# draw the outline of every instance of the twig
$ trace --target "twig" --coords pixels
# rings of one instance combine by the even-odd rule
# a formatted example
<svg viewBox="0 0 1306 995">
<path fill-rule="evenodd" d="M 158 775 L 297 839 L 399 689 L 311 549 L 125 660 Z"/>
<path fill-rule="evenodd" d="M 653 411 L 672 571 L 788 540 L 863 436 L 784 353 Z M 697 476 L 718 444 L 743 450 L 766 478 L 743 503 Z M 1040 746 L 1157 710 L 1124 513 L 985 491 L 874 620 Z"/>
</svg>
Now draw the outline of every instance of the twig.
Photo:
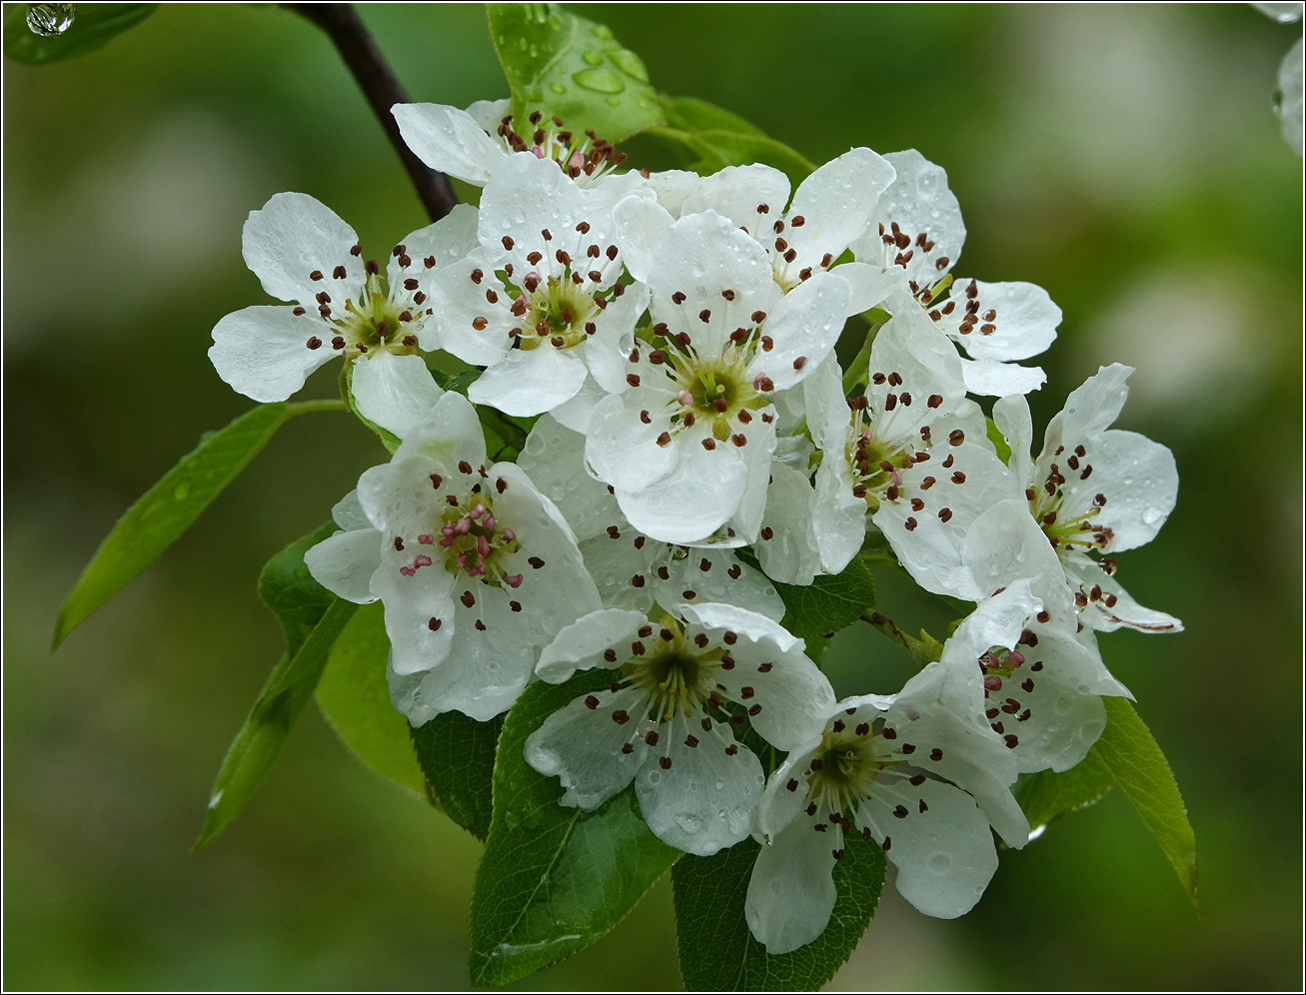
<svg viewBox="0 0 1306 995">
<path fill-rule="evenodd" d="M 921 665 L 939 660 L 943 646 L 922 629 L 921 640 L 908 635 L 895 622 L 878 612 L 861 615 L 860 620 L 868 623 L 887 637 L 903 646 Z"/>
<path fill-rule="evenodd" d="M 410 98 L 395 77 L 384 57 L 351 4 L 345 3 L 296 3 L 283 5 L 320 27 L 331 38 L 359 85 L 392 144 L 396 149 L 432 221 L 437 221 L 446 216 L 458 202 L 446 175 L 427 166 L 405 145 L 390 109 L 394 104 L 410 102 Z"/>
</svg>

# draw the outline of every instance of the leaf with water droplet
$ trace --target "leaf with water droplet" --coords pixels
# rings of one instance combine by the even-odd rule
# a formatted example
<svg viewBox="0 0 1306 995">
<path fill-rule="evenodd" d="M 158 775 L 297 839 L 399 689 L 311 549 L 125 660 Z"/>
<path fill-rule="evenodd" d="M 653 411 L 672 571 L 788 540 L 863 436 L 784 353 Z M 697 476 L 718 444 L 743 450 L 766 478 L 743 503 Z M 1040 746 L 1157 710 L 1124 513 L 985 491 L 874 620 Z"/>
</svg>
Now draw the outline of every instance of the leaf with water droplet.
<svg viewBox="0 0 1306 995">
<path fill-rule="evenodd" d="M 15 61 L 31 64 L 42 64 L 85 55 L 102 47 L 118 35 L 134 27 L 155 11 L 159 4 L 117 3 L 91 4 L 12 4 L 5 16 L 3 30 L 4 54 Z M 36 8 L 52 8 L 33 16 L 38 25 L 50 24 L 50 32 L 39 31 L 29 23 L 29 7 L 35 14 Z M 67 12 L 53 8 L 76 8 L 75 16 L 69 17 Z"/>
<path fill-rule="evenodd" d="M 559 804 L 563 790 L 557 778 L 540 774 L 527 765 L 523 753 L 525 741 L 556 710 L 588 692 L 607 687 L 621 673 L 607 670 L 583 672 L 560 686 L 538 682 L 528 687 L 508 714 L 500 736 L 494 772 L 492 822 L 472 896 L 470 974 L 476 985 L 506 985 L 568 956 L 601 937 L 620 921 L 681 853 L 658 840 L 646 826 L 631 786 L 589 813 Z"/>
<path fill-rule="evenodd" d="M 548 16 L 541 16 L 539 5 L 513 4 L 488 4 L 491 34 L 510 86 L 512 114 L 520 120 L 536 110 L 563 120 L 565 128 L 578 135 L 589 129 L 612 143 L 663 122 L 662 108 L 643 87 L 638 92 L 633 84 L 647 83 L 647 72 L 640 58 L 613 40 L 611 30 L 550 4 L 542 6 Z M 602 48 L 595 48 L 591 38 L 602 39 Z"/>
</svg>

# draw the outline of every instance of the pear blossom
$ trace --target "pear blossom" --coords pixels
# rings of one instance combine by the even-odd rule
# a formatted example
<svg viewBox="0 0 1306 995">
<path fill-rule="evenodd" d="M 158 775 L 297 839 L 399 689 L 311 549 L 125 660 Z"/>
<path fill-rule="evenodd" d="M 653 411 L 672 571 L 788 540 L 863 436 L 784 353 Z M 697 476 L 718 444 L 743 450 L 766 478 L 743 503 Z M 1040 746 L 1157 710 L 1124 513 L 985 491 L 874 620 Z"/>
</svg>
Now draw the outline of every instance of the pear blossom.
<svg viewBox="0 0 1306 995">
<path fill-rule="evenodd" d="M 948 187 L 946 172 L 913 150 L 885 155 L 895 172 L 894 181 L 879 198 L 871 232 L 851 245 L 857 261 L 873 271 L 874 279 L 868 278 L 864 294 L 871 307 L 888 299 L 895 289 L 907 289 L 942 331 L 969 354 L 961 363 L 968 390 L 979 395 L 1023 394 L 1039 387 L 1046 379 L 1041 369 L 1016 366 L 1012 363 L 1044 352 L 1054 339 L 1062 313 L 1041 287 L 1025 282 L 991 283 L 954 277 L 949 270 L 959 257 L 966 234 L 957 200 Z"/>
<path fill-rule="evenodd" d="M 633 329 L 648 300 L 646 287 L 619 282 L 623 272 L 620 248 L 613 241 L 611 215 L 550 162 L 527 155 L 505 157 L 495 166 L 480 202 L 476 250 L 441 272 L 431 289 L 444 349 L 465 361 L 487 368 L 468 391 L 471 401 L 496 406 L 507 414 L 529 416 L 556 409 L 563 422 L 584 429 L 597 396 L 626 389 L 625 358 L 634 344 Z M 587 381 L 597 385 L 582 393 Z"/>
<path fill-rule="evenodd" d="M 785 606 L 773 584 L 763 574 L 739 559 L 729 547 L 692 548 L 653 540 L 632 528 L 607 486 L 589 476 L 584 464 L 585 437 L 560 425 L 551 415 L 544 415 L 534 426 L 516 463 L 558 507 L 577 536 L 583 558 L 604 606 L 649 611 L 657 604 L 720 602 L 744 607 L 778 621 L 785 614 Z"/>
<path fill-rule="evenodd" d="M 901 894 L 923 913 L 947 919 L 962 915 L 977 902 L 998 864 L 990 824 L 1011 847 L 1026 843 L 1030 827 L 1008 788 L 1018 773 L 1009 748 L 985 726 L 977 686 L 944 662 L 929 665 L 895 696 L 863 695 L 844 699 L 828 710 L 822 733 L 792 752 L 771 776 L 755 819 L 755 835 L 763 842 L 748 887 L 744 911 L 751 931 L 772 956 L 789 952 L 816 939 L 826 928 L 837 896 L 831 875 L 835 862 L 844 856 L 846 834 L 876 840 L 898 870 L 897 885 Z M 997 641 L 1014 646 L 1022 617 L 1037 604 L 1026 583 L 990 600 L 960 626 L 944 648 L 944 661 L 954 654 L 973 659 L 973 645 Z"/>
<path fill-rule="evenodd" d="M 648 181 L 658 200 L 633 202 L 623 209 L 629 223 L 622 227 L 631 271 L 640 280 L 656 264 L 658 240 L 675 218 L 712 210 L 754 237 L 767 253 L 777 285 L 786 293 L 822 272 L 838 272 L 852 288 L 848 314 L 863 312 L 879 302 L 875 294 L 880 282 L 878 271 L 863 263 L 847 263 L 832 269 L 850 244 L 864 236 L 874 214 L 878 197 L 894 180 L 894 169 L 885 159 L 867 148 L 855 148 L 818 168 L 800 184 L 790 203 L 791 184 L 785 173 L 764 163 L 727 167 L 707 177 L 685 174 L 689 182 Z M 675 209 L 675 216 L 664 204 L 669 200 Z M 667 188 L 676 189 L 676 195 L 668 197 Z"/>
<path fill-rule="evenodd" d="M 337 521 L 345 529 L 310 549 L 304 559 L 313 577 L 338 596 L 361 604 L 382 600 L 391 648 L 388 670 L 392 701 L 417 726 L 444 711 L 458 710 L 482 722 L 509 708 L 529 680 L 538 650 L 549 643 L 562 627 L 599 606 L 597 591 L 585 570 L 573 534 L 555 507 L 514 463 L 488 464 L 483 435 L 473 406 L 458 393 L 448 392 L 407 436 L 389 463 L 369 469 L 360 478 L 355 499 L 338 508 Z"/>
<path fill-rule="evenodd" d="M 431 316 L 431 283 L 437 273 L 475 248 L 476 209 L 459 205 L 447 218 L 412 233 L 393 249 L 383 281 L 377 262 L 364 261 L 355 231 L 322 203 L 302 193 L 278 193 L 250 216 L 243 228 L 243 257 L 268 294 L 296 306 L 253 306 L 227 315 L 215 325 L 209 356 L 221 378 L 239 392 L 263 403 L 285 400 L 301 388 L 308 375 L 339 354 L 350 364 L 350 389 L 359 414 L 400 437 L 425 416 L 442 392 L 430 375 L 419 352 L 439 348 Z"/>
<path fill-rule="evenodd" d="M 985 715 L 993 731 L 1004 738 L 1021 773 L 1048 769 L 1066 771 L 1080 762 L 1101 734 L 1107 719 L 1101 696 L 1133 696 L 1109 673 L 1093 643 L 1083 638 L 1093 631 L 1082 629 L 1057 556 L 1021 498 L 1000 501 L 974 521 L 963 546 L 963 558 L 981 590 L 1006 591 L 1025 581 L 1038 601 L 1019 623 L 1021 630 L 1016 646 L 984 645 L 986 636 L 971 646 L 970 653 L 946 661 L 983 687 Z"/>
<path fill-rule="evenodd" d="M 781 751 L 793 749 L 815 737 L 835 701 L 828 681 L 804 654 L 804 642 L 763 616 L 728 604 L 683 605 L 653 621 L 637 610 L 603 609 L 566 626 L 541 654 L 536 673 L 547 682 L 561 683 L 580 670 L 614 667 L 621 673 L 608 688 L 578 698 L 549 717 L 525 744 L 526 761 L 545 776 L 558 776 L 565 791 L 560 803 L 591 811 L 633 782 L 641 812 L 654 834 L 670 845 L 704 857 L 746 838 L 765 780 L 760 760 L 734 733 L 745 724 Z"/>
<path fill-rule="evenodd" d="M 651 537 L 678 544 L 695 544 L 720 533 L 749 542 L 758 534 L 776 433 L 771 393 L 800 384 L 832 350 L 843 324 L 851 292 L 847 282 L 835 274 L 818 273 L 786 295 L 776 285 L 768 256 L 756 240 L 713 211 L 680 218 L 666 228 L 658 240 L 655 264 L 647 271 L 653 342 L 637 344 L 628 357 L 627 389 L 599 400 L 588 425 L 586 459 L 598 478 L 611 486 L 622 510 L 636 529 Z M 628 197 L 613 210 L 618 220 L 643 201 Z"/>
<path fill-rule="evenodd" d="M 1115 579 L 1117 553 L 1145 544 L 1157 534 L 1175 504 L 1178 484 L 1177 470 L 1171 450 L 1136 433 L 1109 428 L 1120 412 L 1128 395 L 1127 379 L 1134 369 L 1117 363 L 1102 369 L 1069 395 L 1063 410 L 1048 423 L 1041 452 L 1029 458 L 1033 436 L 1029 407 L 1021 396 L 1004 397 L 994 404 L 993 417 L 1011 449 L 1010 466 L 1032 516 L 1057 554 L 1084 625 L 1104 632 L 1126 626 L 1145 632 L 1180 632 L 1183 624 L 1175 617 L 1140 606 Z"/>
<path fill-rule="evenodd" d="M 817 473 L 811 525 L 825 572 L 840 572 L 863 545 L 868 515 L 889 542 L 902 565 L 926 590 L 977 601 L 991 592 L 979 592 L 961 560 L 961 546 L 970 523 L 996 501 L 1011 495 L 1009 476 L 988 442 L 984 414 L 967 396 L 960 360 L 953 347 L 902 291 L 889 301 L 898 310 L 880 330 L 871 349 L 865 394 L 845 402 L 837 363 L 829 359 L 806 384 L 808 426 L 822 457 Z"/>
<path fill-rule="evenodd" d="M 590 130 L 578 135 L 564 127 L 562 120 L 533 111 L 522 134 L 517 134 L 507 99 L 475 102 L 463 110 L 447 105 L 427 103 L 395 104 L 391 109 L 406 145 L 428 166 L 478 187 L 484 187 L 503 160 L 519 153 L 552 163 L 560 174 L 572 180 L 576 186 L 590 190 L 608 206 L 643 185 L 639 174 L 615 172 L 627 157 Z"/>
</svg>

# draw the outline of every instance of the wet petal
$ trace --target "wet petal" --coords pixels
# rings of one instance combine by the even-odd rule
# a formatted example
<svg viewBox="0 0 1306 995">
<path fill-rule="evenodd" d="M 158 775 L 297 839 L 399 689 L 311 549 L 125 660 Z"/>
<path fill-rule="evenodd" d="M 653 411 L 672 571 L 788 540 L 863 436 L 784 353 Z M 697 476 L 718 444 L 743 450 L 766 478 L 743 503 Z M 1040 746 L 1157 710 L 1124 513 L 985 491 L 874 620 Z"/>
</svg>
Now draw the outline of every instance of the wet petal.
<svg viewBox="0 0 1306 995">
<path fill-rule="evenodd" d="M 399 356 L 384 350 L 355 360 L 351 374 L 351 389 L 358 412 L 365 418 L 386 429 L 402 439 L 428 416 L 444 392 L 436 383 L 422 358 L 416 355 Z"/>
<path fill-rule="evenodd" d="M 337 355 L 328 344 L 323 342 L 324 323 L 315 316 L 294 316 L 291 308 L 275 306 L 255 306 L 225 315 L 212 330 L 214 343 L 207 353 L 221 379 L 238 392 L 263 404 L 285 400 L 302 387 L 308 375 Z"/>
</svg>

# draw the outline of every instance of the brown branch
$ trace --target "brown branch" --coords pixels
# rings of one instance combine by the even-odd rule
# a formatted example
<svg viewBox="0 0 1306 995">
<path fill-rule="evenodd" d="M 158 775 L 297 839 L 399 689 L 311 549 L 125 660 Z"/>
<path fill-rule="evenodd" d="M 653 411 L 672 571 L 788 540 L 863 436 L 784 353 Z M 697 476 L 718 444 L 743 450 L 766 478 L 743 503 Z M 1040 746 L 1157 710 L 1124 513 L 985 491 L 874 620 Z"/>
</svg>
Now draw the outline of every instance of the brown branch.
<svg viewBox="0 0 1306 995">
<path fill-rule="evenodd" d="M 400 157 L 432 221 L 437 221 L 449 214 L 458 201 L 446 175 L 427 166 L 411 151 L 403 140 L 391 110 L 393 104 L 410 102 L 410 98 L 397 80 L 375 42 L 350 3 L 303 3 L 283 5 L 320 27 L 331 39 L 356 80 Z"/>
</svg>

